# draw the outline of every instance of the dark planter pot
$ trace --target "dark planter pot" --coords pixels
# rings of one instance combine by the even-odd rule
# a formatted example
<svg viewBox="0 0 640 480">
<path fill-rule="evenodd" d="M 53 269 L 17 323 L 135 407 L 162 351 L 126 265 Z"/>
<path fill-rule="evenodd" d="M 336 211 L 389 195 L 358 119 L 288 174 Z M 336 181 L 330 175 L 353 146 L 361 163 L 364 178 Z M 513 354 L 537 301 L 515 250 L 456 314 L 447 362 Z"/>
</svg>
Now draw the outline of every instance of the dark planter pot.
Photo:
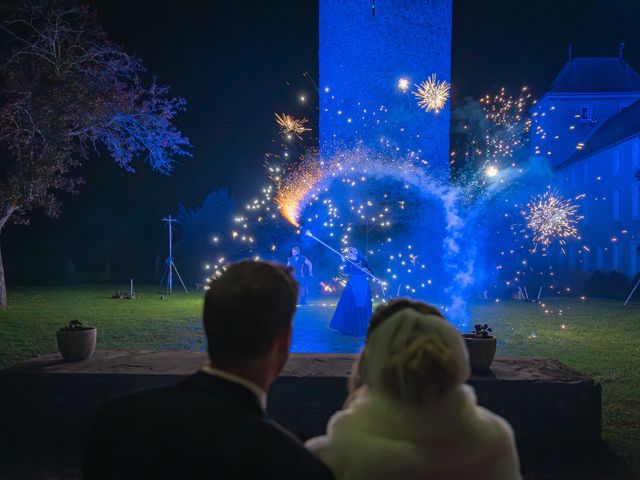
<svg viewBox="0 0 640 480">
<path fill-rule="evenodd" d="M 93 354 L 95 350 L 97 334 L 97 329 L 94 327 L 86 329 L 69 331 L 57 331 L 57 342 L 59 350 L 64 360 L 69 362 L 82 361 L 89 359 Z"/>
<path fill-rule="evenodd" d="M 486 337 L 487 338 L 476 337 L 471 334 L 463 334 L 464 339 L 469 353 L 469 358 L 472 371 L 478 373 L 485 373 L 489 371 L 496 352 L 496 337 L 492 336 Z"/>
</svg>

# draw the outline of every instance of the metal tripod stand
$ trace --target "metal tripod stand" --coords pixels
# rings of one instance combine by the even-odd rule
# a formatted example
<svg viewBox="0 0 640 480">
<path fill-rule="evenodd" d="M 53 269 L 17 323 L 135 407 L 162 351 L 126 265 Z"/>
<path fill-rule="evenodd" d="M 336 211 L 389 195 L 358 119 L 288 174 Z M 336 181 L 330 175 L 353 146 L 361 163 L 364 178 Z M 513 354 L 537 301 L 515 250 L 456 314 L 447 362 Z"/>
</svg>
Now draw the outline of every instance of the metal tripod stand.
<svg viewBox="0 0 640 480">
<path fill-rule="evenodd" d="M 625 302 L 624 301 L 624 306 L 626 306 L 629 302 L 631 298 L 640 284 L 640 277 L 628 296 Z M 640 246 L 639 244 L 636 248 L 636 252 L 640 257 Z"/>
<path fill-rule="evenodd" d="M 173 260 L 172 251 L 172 224 L 178 222 L 178 220 L 169 215 L 161 220 L 167 223 L 168 229 L 169 255 L 165 262 L 165 269 L 160 283 L 161 287 L 166 276 L 167 279 L 166 290 L 167 295 L 173 294 L 173 272 L 174 270 L 186 293 L 189 293 L 183 281 Z"/>
</svg>

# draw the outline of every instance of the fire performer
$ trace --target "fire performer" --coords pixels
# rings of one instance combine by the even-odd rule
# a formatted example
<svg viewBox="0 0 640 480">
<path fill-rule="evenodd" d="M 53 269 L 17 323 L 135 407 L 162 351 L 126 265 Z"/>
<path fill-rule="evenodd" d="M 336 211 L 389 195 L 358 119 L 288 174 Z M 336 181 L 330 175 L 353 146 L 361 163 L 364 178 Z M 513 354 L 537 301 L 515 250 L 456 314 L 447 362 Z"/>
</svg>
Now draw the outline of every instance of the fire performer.
<svg viewBox="0 0 640 480">
<path fill-rule="evenodd" d="M 309 293 L 308 278 L 313 276 L 312 269 L 313 271 L 313 265 L 307 257 L 301 255 L 300 248 L 296 246 L 294 246 L 291 251 L 292 256 L 287 259 L 287 267 L 290 267 L 293 271 L 293 275 L 299 285 L 299 305 L 307 305 L 307 297 Z M 305 265 L 307 268 L 307 274 L 305 274 Z"/>
<path fill-rule="evenodd" d="M 345 335 L 356 336 L 362 336 L 366 334 L 368 323 L 372 313 L 372 295 L 367 276 L 374 277 L 369 266 L 365 260 L 354 247 L 348 247 L 346 256 L 341 256 L 342 261 L 345 265 L 345 272 L 349 275 L 349 279 L 339 300 L 329 327 L 339 330 Z"/>
</svg>

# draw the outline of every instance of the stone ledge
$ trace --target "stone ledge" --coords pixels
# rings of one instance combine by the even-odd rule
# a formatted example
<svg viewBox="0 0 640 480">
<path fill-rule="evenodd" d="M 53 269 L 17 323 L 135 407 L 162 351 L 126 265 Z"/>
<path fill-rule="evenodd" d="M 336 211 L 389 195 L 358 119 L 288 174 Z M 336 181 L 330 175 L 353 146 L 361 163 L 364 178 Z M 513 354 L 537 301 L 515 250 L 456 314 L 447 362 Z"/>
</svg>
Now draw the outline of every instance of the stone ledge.
<svg viewBox="0 0 640 480">
<path fill-rule="evenodd" d="M 0 375 L 5 374 L 112 374 L 135 375 L 173 375 L 181 377 L 192 374 L 205 364 L 208 358 L 206 352 L 137 350 L 98 350 L 91 359 L 83 362 L 66 362 L 56 353 L 36 357 L 18 365 L 0 371 Z M 306 377 L 304 376 L 348 378 L 355 360 L 355 355 L 349 354 L 292 354 L 280 376 Z"/>
<path fill-rule="evenodd" d="M 79 456 L 90 425 L 97 409 L 108 399 L 138 390 L 174 384 L 203 365 L 207 359 L 206 352 L 102 350 L 87 362 L 64 363 L 57 353 L 41 356 L 0 372 L 0 423 L 3 427 L 3 434 L 0 438 L 0 455 L 61 449 Z M 600 441 L 601 403 L 601 388 L 596 382 L 552 359 L 541 357 L 496 357 L 491 373 L 471 376 L 469 382 L 475 389 L 479 404 L 504 417 L 513 427 L 523 464 L 538 463 L 553 455 L 587 458 Z M 342 407 L 347 394 L 347 379 L 354 365 L 355 355 L 343 354 L 293 354 L 269 393 L 268 409 L 271 416 L 303 439 L 323 433 L 329 417 Z"/>
<path fill-rule="evenodd" d="M 112 374 L 135 375 L 175 375 L 181 377 L 186 376 L 194 372 L 207 362 L 207 352 L 136 350 L 97 350 L 90 361 L 65 363 L 58 353 L 49 354 L 33 358 L 21 364 L 0 371 L 0 375 L 5 374 Z M 558 361 L 545 357 L 497 356 L 490 372 L 486 374 L 473 374 L 470 380 L 472 384 L 488 382 L 534 382 L 595 385 L 593 380 L 567 367 Z M 307 354 L 293 353 L 281 373 L 281 377 L 317 377 L 348 378 L 351 373 L 356 356 L 352 354 Z"/>
</svg>

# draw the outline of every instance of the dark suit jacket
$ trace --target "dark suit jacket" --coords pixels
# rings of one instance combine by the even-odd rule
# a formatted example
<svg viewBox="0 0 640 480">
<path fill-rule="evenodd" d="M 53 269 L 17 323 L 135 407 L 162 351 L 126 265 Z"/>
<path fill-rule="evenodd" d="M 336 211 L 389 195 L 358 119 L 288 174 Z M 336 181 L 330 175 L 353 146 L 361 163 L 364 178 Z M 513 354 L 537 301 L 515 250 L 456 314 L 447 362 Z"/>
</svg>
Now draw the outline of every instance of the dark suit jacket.
<svg viewBox="0 0 640 480">
<path fill-rule="evenodd" d="M 162 388 L 140 392 L 109 402 L 97 416 L 86 448 L 83 467 L 83 478 L 87 480 L 160 478 L 183 479 L 332 479 L 332 473 L 291 434 L 265 416 L 255 395 L 244 387 L 200 371 L 174 387 Z"/>
</svg>

